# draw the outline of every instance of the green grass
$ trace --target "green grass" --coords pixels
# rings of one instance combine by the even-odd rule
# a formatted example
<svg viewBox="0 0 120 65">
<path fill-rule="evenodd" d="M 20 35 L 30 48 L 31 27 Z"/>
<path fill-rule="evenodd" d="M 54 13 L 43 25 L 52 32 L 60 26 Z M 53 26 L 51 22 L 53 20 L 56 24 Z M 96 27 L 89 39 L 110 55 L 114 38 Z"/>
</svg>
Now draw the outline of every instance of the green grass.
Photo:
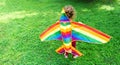
<svg viewBox="0 0 120 65">
<path fill-rule="evenodd" d="M 120 56 L 120 33 L 119 29 L 120 25 L 120 0 L 119 0 L 115 2 L 99 1 L 86 2 L 81 0 L 59 0 L 61 1 L 53 0 L 48 0 L 50 1 L 44 0 L 0 0 L 0 65 L 118 65 L 120 64 L 119 60 Z M 74 6 L 76 10 L 77 14 L 77 17 L 73 20 L 77 21 L 81 21 L 86 24 L 96 28 L 112 36 L 112 39 L 106 44 L 97 45 L 95 44 L 91 44 L 83 42 L 77 42 L 77 49 L 82 52 L 85 55 L 74 60 L 71 56 L 67 59 L 65 59 L 63 55 L 60 55 L 55 52 L 56 49 L 62 45 L 62 41 L 51 41 L 41 42 L 39 38 L 39 34 L 41 33 L 47 28 L 58 20 L 60 16 L 61 8 L 66 5 L 70 5 L 69 4 Z"/>
</svg>

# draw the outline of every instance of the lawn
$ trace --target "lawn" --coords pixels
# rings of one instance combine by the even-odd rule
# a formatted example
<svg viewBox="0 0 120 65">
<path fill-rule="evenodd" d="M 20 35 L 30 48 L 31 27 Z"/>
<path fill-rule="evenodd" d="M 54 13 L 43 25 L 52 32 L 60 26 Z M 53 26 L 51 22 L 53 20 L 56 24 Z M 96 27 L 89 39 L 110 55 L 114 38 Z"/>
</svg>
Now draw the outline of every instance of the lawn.
<svg viewBox="0 0 120 65">
<path fill-rule="evenodd" d="M 112 1 L 106 1 L 108 0 L 100 1 L 96 0 L 87 2 L 88 1 L 76 0 L 28 0 L 0 0 L 0 65 L 119 65 L 120 63 L 120 28 L 119 30 L 120 24 L 120 0 Z M 69 55 L 69 58 L 65 59 L 63 55 L 60 55 L 55 52 L 56 49 L 62 45 L 62 42 L 57 40 L 55 41 L 49 41 L 41 42 L 39 38 L 39 35 L 47 28 L 51 25 L 53 24 L 59 19 L 61 10 L 64 5 L 71 5 L 75 8 L 77 13 L 76 16 L 75 21 L 80 21 L 88 25 L 98 29 L 112 36 L 112 39 L 106 44 L 93 44 L 82 42 L 77 42 L 77 49 L 84 54 L 84 56 L 73 59 L 71 55 Z"/>
</svg>

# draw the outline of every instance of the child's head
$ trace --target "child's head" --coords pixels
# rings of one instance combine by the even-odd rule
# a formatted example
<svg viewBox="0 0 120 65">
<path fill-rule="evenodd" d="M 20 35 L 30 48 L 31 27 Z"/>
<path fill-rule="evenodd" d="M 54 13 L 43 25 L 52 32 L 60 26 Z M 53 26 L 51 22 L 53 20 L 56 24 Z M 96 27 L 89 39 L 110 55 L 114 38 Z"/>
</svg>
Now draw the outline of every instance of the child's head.
<svg viewBox="0 0 120 65">
<path fill-rule="evenodd" d="M 64 7 L 64 10 L 66 14 L 68 17 L 68 18 L 73 19 L 74 15 L 75 15 L 75 11 L 73 7 L 70 5 L 68 5 Z"/>
</svg>

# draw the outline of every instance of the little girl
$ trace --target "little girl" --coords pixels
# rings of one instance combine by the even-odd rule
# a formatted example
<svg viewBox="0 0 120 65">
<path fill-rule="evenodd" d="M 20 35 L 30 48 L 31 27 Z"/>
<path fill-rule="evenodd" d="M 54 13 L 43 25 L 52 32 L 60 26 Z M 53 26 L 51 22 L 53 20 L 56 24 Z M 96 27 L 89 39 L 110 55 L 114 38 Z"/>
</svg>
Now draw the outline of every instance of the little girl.
<svg viewBox="0 0 120 65">
<path fill-rule="evenodd" d="M 68 5 L 64 7 L 64 10 L 66 14 L 70 20 L 70 22 L 73 22 L 73 19 L 75 15 L 75 9 L 70 5 Z M 72 41 L 72 45 L 75 49 L 76 45 L 76 41 Z M 66 59 L 68 57 L 68 53 L 67 52 L 64 54 Z M 74 58 L 74 55 L 73 56 Z"/>
</svg>

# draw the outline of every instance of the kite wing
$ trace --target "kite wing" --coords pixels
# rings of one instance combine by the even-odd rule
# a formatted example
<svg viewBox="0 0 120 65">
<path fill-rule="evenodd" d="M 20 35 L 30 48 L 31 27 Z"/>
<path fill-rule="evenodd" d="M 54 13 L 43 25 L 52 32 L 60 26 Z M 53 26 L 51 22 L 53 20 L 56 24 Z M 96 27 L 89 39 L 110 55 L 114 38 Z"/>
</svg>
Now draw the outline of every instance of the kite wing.
<svg viewBox="0 0 120 65">
<path fill-rule="evenodd" d="M 92 43 L 106 43 L 110 40 L 110 36 L 109 36 L 106 34 L 100 31 L 93 28 L 82 23 L 75 22 L 71 22 L 72 28 L 72 40 L 75 41 L 81 40 L 82 41 Z"/>
<path fill-rule="evenodd" d="M 40 35 L 40 37 L 41 41 L 50 40 L 62 40 L 62 38 L 60 30 L 60 25 L 58 21 L 57 23 L 56 23 L 51 26 Z"/>
</svg>

